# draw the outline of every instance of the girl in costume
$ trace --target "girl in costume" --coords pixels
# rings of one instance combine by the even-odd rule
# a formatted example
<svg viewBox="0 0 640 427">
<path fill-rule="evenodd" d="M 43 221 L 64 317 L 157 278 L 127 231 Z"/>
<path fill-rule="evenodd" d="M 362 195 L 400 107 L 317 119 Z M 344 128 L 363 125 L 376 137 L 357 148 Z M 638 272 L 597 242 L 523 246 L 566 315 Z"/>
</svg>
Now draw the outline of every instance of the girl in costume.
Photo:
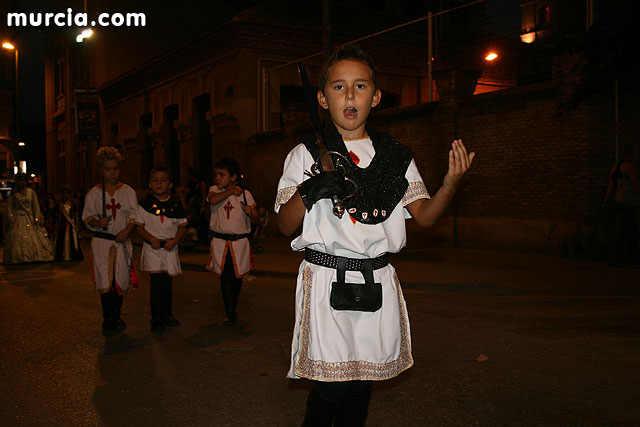
<svg viewBox="0 0 640 427">
<path fill-rule="evenodd" d="M 35 191 L 27 187 L 27 174 L 18 174 L 15 181 L 16 185 L 7 202 L 4 234 L 5 240 L 3 260 L 3 264 L 13 264 L 33 262 L 47 262 L 53 260 L 53 248 L 44 225 L 44 220 Z"/>
</svg>

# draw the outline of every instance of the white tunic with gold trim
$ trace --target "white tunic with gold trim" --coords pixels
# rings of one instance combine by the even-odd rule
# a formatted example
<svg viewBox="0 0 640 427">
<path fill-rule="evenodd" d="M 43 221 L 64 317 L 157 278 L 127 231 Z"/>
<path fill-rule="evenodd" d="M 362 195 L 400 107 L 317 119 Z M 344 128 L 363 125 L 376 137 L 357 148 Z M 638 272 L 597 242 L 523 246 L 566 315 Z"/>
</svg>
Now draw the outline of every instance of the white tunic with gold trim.
<svg viewBox="0 0 640 427">
<path fill-rule="evenodd" d="M 375 312 L 337 311 L 330 307 L 331 282 L 336 281 L 336 270 L 302 261 L 299 270 L 296 292 L 296 318 L 293 336 L 291 364 L 288 377 L 310 379 L 331 382 L 357 380 L 385 380 L 396 376 L 413 365 L 409 321 L 402 291 L 394 268 L 390 265 L 374 271 L 374 281 L 382 283 L 383 293 L 382 308 Z M 332 214 L 332 202 L 328 199 L 319 200 L 304 217 L 302 233 L 290 243 L 294 251 L 301 251 L 307 248 L 334 255 L 355 258 L 373 258 L 383 254 L 399 252 L 406 244 L 405 218 L 411 217 L 403 207 L 416 200 L 430 197 L 413 159 L 404 175 L 410 183 L 403 199 L 382 223 L 367 225 L 354 221 L 346 212 L 341 220 Z M 275 210 L 288 201 L 296 191 L 296 186 L 306 179 L 304 170 L 309 170 L 314 161 L 304 145 L 300 144 L 287 155 L 282 176 L 279 182 Z M 358 168 L 368 166 L 375 153 L 370 139 L 344 142 Z M 364 279 L 360 272 L 346 271 L 346 282 L 363 283 Z"/>
<path fill-rule="evenodd" d="M 101 293 L 108 292 L 114 279 L 118 293 L 125 294 L 131 290 L 130 269 L 133 252 L 133 248 L 129 239 L 124 243 L 93 237 L 91 243 L 93 277 L 97 292 Z M 130 186 L 123 184 L 112 194 L 106 192 L 106 214 L 112 218 L 106 230 L 92 226 L 87 223 L 92 219 L 99 219 L 102 215 L 102 191 L 101 186 L 97 185 L 90 189 L 85 198 L 85 203 L 82 215 L 82 219 L 90 230 L 116 235 L 129 224 L 134 222 L 138 206 L 136 193 Z"/>
<path fill-rule="evenodd" d="M 182 274 L 181 265 L 179 257 L 179 245 L 175 245 L 171 250 L 167 250 L 163 247 L 155 249 L 148 243 L 144 241 L 141 256 L 141 266 L 142 270 L 150 273 L 158 273 L 165 272 L 170 276 L 176 276 Z M 146 231 L 159 240 L 166 240 L 173 239 L 177 234 L 179 227 L 187 226 L 188 222 L 186 218 L 170 218 L 163 215 L 156 215 L 146 211 L 141 205 L 137 210 L 136 220 L 135 218 L 136 225 L 142 225 Z"/>
<path fill-rule="evenodd" d="M 246 189 L 243 194 L 230 196 L 219 203 L 211 205 L 210 230 L 225 234 L 245 234 L 251 232 L 251 226 L 250 217 L 244 213 L 243 208 L 246 199 L 246 205 L 252 206 L 256 203 L 251 193 Z M 211 243 L 209 263 L 205 266 L 219 275 L 223 272 L 227 251 L 231 251 L 236 277 L 242 277 L 250 271 L 250 243 L 248 237 L 233 241 L 227 241 L 213 236 Z M 210 189 L 209 193 L 219 193 L 223 191 L 214 185 Z"/>
</svg>

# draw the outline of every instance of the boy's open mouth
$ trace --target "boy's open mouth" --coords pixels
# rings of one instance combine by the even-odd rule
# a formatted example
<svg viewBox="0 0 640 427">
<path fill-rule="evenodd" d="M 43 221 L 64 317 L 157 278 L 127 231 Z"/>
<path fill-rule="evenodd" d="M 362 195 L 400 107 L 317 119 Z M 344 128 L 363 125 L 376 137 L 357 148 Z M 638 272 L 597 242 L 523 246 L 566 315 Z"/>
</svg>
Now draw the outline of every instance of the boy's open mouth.
<svg viewBox="0 0 640 427">
<path fill-rule="evenodd" d="M 350 119 L 355 119 L 357 116 L 357 109 L 356 109 L 353 107 L 347 107 L 343 112 L 345 118 Z"/>
</svg>

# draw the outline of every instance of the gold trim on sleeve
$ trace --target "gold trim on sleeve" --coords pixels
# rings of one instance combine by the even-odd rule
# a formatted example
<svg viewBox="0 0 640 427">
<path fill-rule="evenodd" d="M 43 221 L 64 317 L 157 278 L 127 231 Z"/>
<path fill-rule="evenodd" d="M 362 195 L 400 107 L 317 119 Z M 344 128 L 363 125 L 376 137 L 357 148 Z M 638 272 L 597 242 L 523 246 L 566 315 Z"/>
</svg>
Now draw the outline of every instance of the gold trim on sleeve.
<svg viewBox="0 0 640 427">
<path fill-rule="evenodd" d="M 420 181 L 415 182 L 410 182 L 402 201 L 403 207 L 405 207 L 409 204 L 421 198 L 425 198 L 429 199 L 430 196 L 425 186 L 424 182 Z"/>
<path fill-rule="evenodd" d="M 277 197 L 275 203 L 274 209 L 278 209 L 282 205 L 288 202 L 293 196 L 297 190 L 297 186 L 293 186 L 289 187 L 286 187 L 278 190 Z"/>
</svg>

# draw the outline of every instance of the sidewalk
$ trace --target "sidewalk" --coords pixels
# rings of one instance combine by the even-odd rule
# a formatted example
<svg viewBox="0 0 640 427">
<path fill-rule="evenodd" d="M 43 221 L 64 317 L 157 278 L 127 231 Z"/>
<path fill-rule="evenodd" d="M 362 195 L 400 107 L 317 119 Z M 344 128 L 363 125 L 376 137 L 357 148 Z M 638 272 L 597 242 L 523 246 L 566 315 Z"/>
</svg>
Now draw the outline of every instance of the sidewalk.
<svg viewBox="0 0 640 427">
<path fill-rule="evenodd" d="M 474 249 L 422 248 L 412 244 L 409 238 L 410 244 L 399 253 L 391 255 L 391 260 L 404 287 L 438 291 L 496 294 L 615 296 L 640 296 L 640 268 L 630 268 L 608 267 L 605 261 L 576 258 L 566 258 L 548 255 Z M 290 247 L 291 238 L 272 237 L 261 240 L 264 252 L 254 254 L 255 264 L 254 276 L 289 277 L 294 280 L 304 255 L 300 252 L 293 252 Z M 200 246 L 194 251 L 181 254 L 182 263 L 205 265 L 208 260 L 207 248 Z"/>
</svg>

